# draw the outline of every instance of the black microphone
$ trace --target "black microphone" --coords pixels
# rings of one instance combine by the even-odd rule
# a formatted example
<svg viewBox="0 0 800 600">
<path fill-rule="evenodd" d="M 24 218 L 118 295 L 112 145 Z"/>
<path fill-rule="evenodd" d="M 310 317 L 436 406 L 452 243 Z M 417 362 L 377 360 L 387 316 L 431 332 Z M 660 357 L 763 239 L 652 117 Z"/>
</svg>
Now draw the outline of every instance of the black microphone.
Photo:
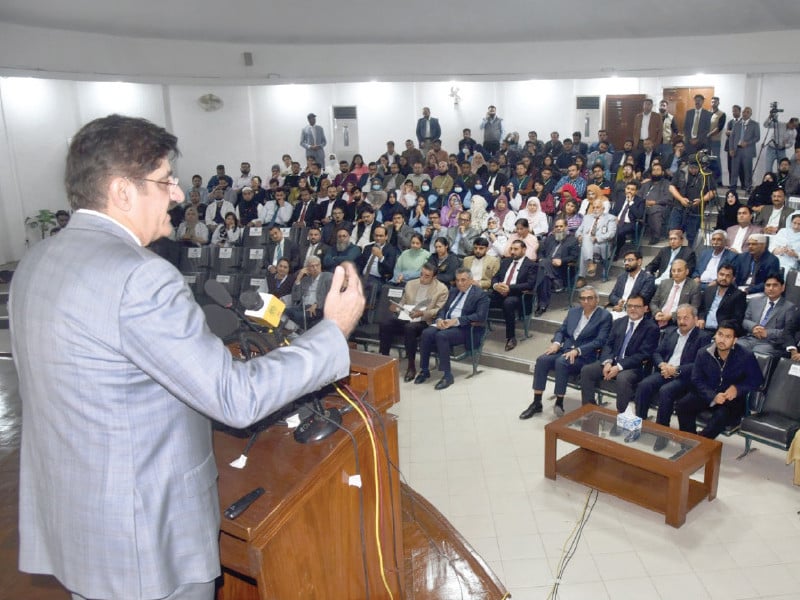
<svg viewBox="0 0 800 600">
<path fill-rule="evenodd" d="M 219 306 L 210 304 L 202 307 L 208 325 L 212 333 L 224 341 L 235 333 L 239 328 L 239 321 L 234 313 Z"/>
<path fill-rule="evenodd" d="M 244 291 L 240 296 L 240 302 L 246 310 L 257 311 L 261 309 L 264 305 L 264 302 L 259 293 L 253 290 Z"/>
<path fill-rule="evenodd" d="M 224 308 L 229 309 L 233 309 L 233 298 L 227 290 L 221 283 L 214 279 L 208 279 L 204 285 L 204 291 L 215 303 Z"/>
</svg>

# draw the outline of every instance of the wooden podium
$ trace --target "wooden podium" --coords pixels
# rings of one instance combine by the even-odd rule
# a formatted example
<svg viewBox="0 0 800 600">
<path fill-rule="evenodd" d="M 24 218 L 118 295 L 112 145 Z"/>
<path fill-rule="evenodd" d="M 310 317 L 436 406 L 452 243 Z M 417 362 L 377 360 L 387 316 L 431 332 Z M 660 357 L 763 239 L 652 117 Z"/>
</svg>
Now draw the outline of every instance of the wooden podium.
<svg viewBox="0 0 800 600">
<path fill-rule="evenodd" d="M 219 493 L 221 510 L 256 487 L 263 486 L 267 492 L 234 521 L 222 517 L 220 543 L 223 583 L 217 593 L 218 600 L 343 598 L 354 599 L 367 597 L 388 598 L 381 575 L 375 531 L 376 500 L 373 453 L 366 427 L 355 411 L 345 414 L 342 425 L 355 437 L 359 467 L 357 471 L 353 439 L 341 430 L 322 441 L 303 445 L 294 441 L 291 429 L 278 424 L 264 431 L 250 451 L 246 468 L 235 469 L 228 464 L 242 453 L 246 440 L 217 430 L 214 441 L 219 477 Z M 351 354 L 351 374 L 347 383 L 359 394 L 367 391 L 367 400 L 381 412 L 375 421 L 380 497 L 380 544 L 386 582 L 398 600 L 404 576 L 403 531 L 398 474 L 387 462 L 387 457 L 398 465 L 397 419 L 384 411 L 399 400 L 397 361 L 353 350 Z M 364 512 L 360 509 L 359 488 L 350 484 L 350 476 L 361 474 Z M 332 396 L 326 402 L 339 404 Z"/>
</svg>

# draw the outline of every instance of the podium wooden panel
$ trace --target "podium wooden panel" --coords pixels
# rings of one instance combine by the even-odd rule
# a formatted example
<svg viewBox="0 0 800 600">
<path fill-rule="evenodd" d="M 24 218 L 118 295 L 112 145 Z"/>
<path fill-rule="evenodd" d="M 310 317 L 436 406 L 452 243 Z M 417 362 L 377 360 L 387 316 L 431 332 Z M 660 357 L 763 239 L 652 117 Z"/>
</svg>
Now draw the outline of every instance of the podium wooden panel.
<svg viewBox="0 0 800 600">
<path fill-rule="evenodd" d="M 221 510 L 254 488 L 262 486 L 267 492 L 235 521 L 222 518 L 220 544 L 224 583 L 217 591 L 217 600 L 343 598 L 354 599 L 366 597 L 367 585 L 372 598 L 388 597 L 381 577 L 375 533 L 375 505 L 374 462 L 366 427 L 354 411 L 344 416 L 343 424 L 356 439 L 364 503 L 363 514 L 366 548 L 362 547 L 359 490 L 348 483 L 349 477 L 357 473 L 353 441 L 346 433 L 339 431 L 323 441 L 304 445 L 295 442 L 290 429 L 278 424 L 263 432 L 250 451 L 247 466 L 240 470 L 228 465 L 243 452 L 246 440 L 217 430 L 214 441 L 219 475 L 219 491 Z M 380 518 L 381 542 L 386 580 L 395 597 L 399 599 L 403 578 L 403 547 L 400 484 L 396 472 L 389 468 L 381 439 L 382 429 L 376 423 L 378 452 L 378 478 L 381 491 Z M 367 399 L 378 407 L 385 428 L 388 457 L 398 464 L 397 419 L 384 411 L 399 399 L 397 363 L 388 358 L 352 351 L 349 384 L 357 393 L 368 392 Z M 366 576 L 362 553 L 366 552 Z"/>
</svg>

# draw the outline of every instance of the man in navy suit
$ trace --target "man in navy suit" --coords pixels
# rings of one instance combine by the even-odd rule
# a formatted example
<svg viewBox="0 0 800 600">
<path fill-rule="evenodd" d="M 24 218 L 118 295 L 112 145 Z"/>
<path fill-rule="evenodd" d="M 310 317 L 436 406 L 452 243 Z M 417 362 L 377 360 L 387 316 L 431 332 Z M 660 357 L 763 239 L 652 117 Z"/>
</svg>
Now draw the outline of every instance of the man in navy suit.
<svg viewBox="0 0 800 600">
<path fill-rule="evenodd" d="M 726 264 L 732 264 L 736 257 L 736 253 L 726 247 L 727 239 L 727 235 L 726 231 L 720 229 L 714 231 L 711 236 L 711 247 L 702 252 L 692 273 L 691 277 L 700 284 L 703 290 L 716 279 L 719 267 Z"/>
<path fill-rule="evenodd" d="M 687 111 L 685 115 L 684 124 L 684 139 L 686 146 L 687 154 L 692 154 L 701 149 L 706 148 L 708 135 L 711 128 L 711 112 L 703 108 L 704 98 L 701 94 L 694 95 L 694 108 Z"/>
<path fill-rule="evenodd" d="M 536 359 L 533 381 L 534 399 L 527 409 L 520 414 L 520 419 L 529 419 L 535 414 L 542 412 L 542 396 L 549 372 L 555 369 L 555 389 L 556 403 L 553 409 L 558 416 L 564 415 L 563 402 L 569 375 L 579 373 L 583 366 L 598 359 L 598 352 L 605 344 L 611 329 L 612 319 L 610 313 L 599 307 L 599 296 L 597 290 L 590 286 L 584 286 L 580 291 L 579 298 L 582 306 L 570 309 L 559 330 L 555 333 L 551 344 L 545 352 Z"/>
<path fill-rule="evenodd" d="M 525 310 L 530 313 L 532 306 L 532 294 L 523 294 L 532 291 L 535 285 L 537 270 L 536 264 L 525 256 L 526 244 L 520 240 L 514 240 L 509 247 L 511 258 L 503 258 L 499 270 L 492 280 L 491 307 L 502 307 L 505 322 L 506 332 L 506 351 L 513 350 L 517 344 L 515 329 L 517 312 L 521 313 L 525 302 Z"/>
<path fill-rule="evenodd" d="M 749 250 L 738 255 L 734 265 L 736 273 L 736 285 L 743 291 L 748 294 L 760 293 L 764 291 L 764 284 L 768 276 L 780 272 L 780 264 L 778 258 L 767 249 L 767 237 L 763 234 L 751 234 L 748 239 L 747 245 Z"/>
<path fill-rule="evenodd" d="M 756 154 L 756 145 L 760 138 L 760 128 L 758 122 L 751 119 L 753 110 L 749 107 L 744 107 L 742 114 L 742 118 L 734 124 L 731 136 L 729 140 L 729 154 L 732 158 L 730 182 L 733 187 L 738 179 L 747 191 L 751 192 L 752 182 L 752 164 Z"/>
<path fill-rule="evenodd" d="M 613 323 L 610 334 L 600 356 L 600 360 L 585 365 L 580 372 L 580 380 L 582 404 L 595 404 L 595 392 L 597 384 L 601 378 L 606 381 L 616 381 L 615 387 L 618 412 L 624 412 L 633 398 L 636 385 L 644 376 L 645 364 L 649 360 L 658 343 L 659 335 L 659 327 L 653 320 L 644 318 L 647 311 L 647 304 L 641 296 L 631 295 L 628 299 L 626 305 L 627 316 L 617 320 Z"/>
<path fill-rule="evenodd" d="M 397 248 L 388 243 L 387 228 L 383 225 L 375 225 L 373 229 L 374 241 L 366 245 L 356 262 L 357 267 L 363 278 L 365 292 L 370 299 L 375 299 L 383 284 L 393 276 L 394 268 L 398 254 Z"/>
<path fill-rule="evenodd" d="M 652 397 L 658 395 L 658 411 L 656 422 L 669 428 L 676 398 L 682 397 L 690 388 L 693 364 L 699 350 L 711 343 L 711 334 L 702 330 L 698 325 L 696 308 L 688 304 L 683 304 L 678 307 L 677 316 L 677 328 L 671 330 L 662 337 L 652 357 L 654 371 L 639 383 L 635 396 L 637 415 L 643 419 L 647 418 Z"/>
<path fill-rule="evenodd" d="M 433 140 L 441 138 L 441 129 L 437 118 L 430 117 L 430 107 L 424 107 L 422 111 L 423 115 L 417 122 L 416 129 L 416 134 L 419 146 L 422 151 L 426 153 L 431 149 Z"/>
<path fill-rule="evenodd" d="M 701 293 L 700 305 L 698 311 L 698 318 L 697 326 L 710 332 L 716 331 L 719 322 L 730 320 L 739 322 L 743 320 L 747 306 L 746 294 L 733 285 L 735 276 L 733 264 L 727 263 L 719 265 L 715 283 L 709 283 Z"/>
<path fill-rule="evenodd" d="M 616 249 L 613 260 L 617 261 L 628 237 L 633 241 L 635 241 L 636 222 L 641 222 L 642 226 L 645 212 L 645 204 L 644 199 L 637 195 L 638 189 L 638 185 L 635 180 L 625 184 L 624 196 L 616 201 L 612 207 L 610 212 L 617 217 L 617 226 Z"/>
<path fill-rule="evenodd" d="M 220 518 L 211 418 L 237 428 L 247 427 L 291 401 L 350 373 L 347 340 L 365 305 L 357 272 L 349 265 L 336 271 L 321 323 L 291 344 L 245 363 L 237 362 L 212 331 L 178 270 L 145 247 L 172 232 L 167 207 L 184 199 L 169 162 L 178 155 L 176 137 L 144 119 L 112 115 L 89 122 L 72 138 L 65 171 L 66 194 L 75 213 L 66 229 L 26 252 L 13 278 L 9 303 L 13 351 L 25 413 L 20 454 L 19 529 L 19 568 L 27 573 L 52 574 L 77 598 L 176 599 L 212 600 L 220 566 L 218 546 Z"/>
<path fill-rule="evenodd" d="M 450 290 L 447 301 L 438 314 L 434 323 L 422 332 L 420 346 L 420 371 L 415 380 L 414 384 L 422 384 L 430 378 L 429 362 L 431 353 L 435 346 L 439 362 L 439 368 L 443 373 L 443 378 L 435 385 L 435 390 L 443 390 L 454 383 L 450 362 L 450 350 L 453 346 L 463 344 L 472 350 L 480 343 L 489 309 L 489 296 L 473 281 L 470 269 L 462 267 L 456 271 L 455 287 Z M 478 327 L 472 323 L 483 323 Z"/>
</svg>

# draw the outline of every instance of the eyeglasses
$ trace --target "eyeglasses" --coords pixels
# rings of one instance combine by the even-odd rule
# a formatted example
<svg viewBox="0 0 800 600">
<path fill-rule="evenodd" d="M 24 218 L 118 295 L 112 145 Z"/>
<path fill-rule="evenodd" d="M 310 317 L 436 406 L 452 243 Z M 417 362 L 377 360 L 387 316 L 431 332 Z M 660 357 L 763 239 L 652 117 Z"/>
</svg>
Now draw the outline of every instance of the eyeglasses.
<svg viewBox="0 0 800 600">
<path fill-rule="evenodd" d="M 645 305 L 641 304 L 631 305 L 632 304 L 627 304 L 626 307 L 630 309 L 630 308 L 639 309 L 643 309 Z"/>
<path fill-rule="evenodd" d="M 595 296 L 580 296 L 579 299 L 582 302 L 586 302 L 590 301 L 595 300 Z"/>
<path fill-rule="evenodd" d="M 126 177 L 126 179 L 137 181 L 141 181 L 150 182 L 166 186 L 171 191 L 176 188 L 179 184 L 179 178 L 170 176 L 165 180 L 157 180 L 145 178 L 136 178 L 132 179 Z"/>
</svg>

